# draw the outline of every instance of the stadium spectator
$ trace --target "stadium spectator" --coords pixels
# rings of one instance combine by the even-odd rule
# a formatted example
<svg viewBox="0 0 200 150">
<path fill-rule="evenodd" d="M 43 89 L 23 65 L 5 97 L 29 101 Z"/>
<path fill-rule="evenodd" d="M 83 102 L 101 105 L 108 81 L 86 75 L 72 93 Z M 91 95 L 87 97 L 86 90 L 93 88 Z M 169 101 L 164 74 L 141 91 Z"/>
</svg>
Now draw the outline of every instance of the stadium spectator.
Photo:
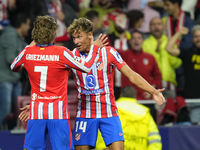
<svg viewBox="0 0 200 150">
<path fill-rule="evenodd" d="M 157 88 L 161 88 L 161 74 L 156 61 L 154 57 L 150 54 L 147 53 L 143 51 L 142 47 L 143 39 L 142 33 L 138 31 L 134 31 L 129 42 L 131 49 L 122 53 L 121 54 L 122 58 L 124 59 L 131 69 L 139 74 L 146 80 L 154 87 Z M 151 95 L 148 92 L 144 91 L 137 87 L 132 84 L 131 83 L 124 75 L 122 75 L 121 84 L 122 84 L 122 88 L 126 86 L 133 86 L 136 88 L 137 92 L 137 99 L 139 100 L 152 99 Z"/>
<path fill-rule="evenodd" d="M 94 63 L 98 60 L 99 47 L 92 44 L 96 44 L 102 46 L 101 40 L 105 37 L 100 37 L 97 41 L 93 42 L 90 35 L 91 41 L 91 51 L 88 56 L 90 58 L 85 61 L 80 63 L 75 60 L 71 51 L 64 47 L 60 46 L 55 46 L 52 44 L 56 38 L 57 26 L 57 22 L 53 17 L 47 16 L 39 16 L 34 24 L 34 27 L 32 33 L 32 37 L 34 41 L 28 46 L 15 58 L 10 67 L 14 71 L 19 71 L 23 66 L 27 71 L 30 79 L 31 87 L 31 92 L 30 113 L 27 129 L 24 145 L 24 149 L 45 149 L 45 138 L 48 131 L 52 146 L 53 150 L 68 149 L 73 149 L 72 138 L 70 124 L 68 119 L 69 117 L 67 97 L 67 85 L 70 68 L 74 68 L 81 71 L 86 72 L 90 72 Z"/>
<path fill-rule="evenodd" d="M 161 150 L 162 148 L 161 137 L 159 133 L 159 131 L 150 113 L 150 112 L 149 108 L 137 103 L 136 96 L 136 89 L 130 86 L 128 86 L 123 88 L 121 92 L 121 96 L 116 102 L 118 109 L 120 119 L 122 123 L 122 126 L 125 140 L 124 147 L 125 150 L 131 149 L 136 150 Z M 95 150 L 102 150 L 106 148 L 106 146 L 104 142 L 100 132 L 99 131 Z"/>
<path fill-rule="evenodd" d="M 188 28 L 189 29 L 189 33 L 186 35 L 181 36 L 177 39 L 176 44 L 181 49 L 188 49 L 192 47 L 192 35 L 191 30 L 194 24 L 194 21 L 189 17 L 181 10 L 182 0 L 164 0 L 164 7 L 166 11 L 167 9 L 168 15 L 162 19 L 165 26 L 165 33 L 168 38 L 171 38 L 176 32 L 180 30 L 180 28 L 184 26 Z M 184 72 L 182 64 L 180 67 L 176 69 L 176 78 L 178 83 L 177 90 L 178 91 L 177 94 L 183 96 L 184 80 Z"/>
<path fill-rule="evenodd" d="M 184 12 L 181 10 L 182 0 L 164 0 L 164 7 L 167 11 L 168 12 L 168 16 L 164 17 L 162 20 L 165 26 L 165 33 L 169 39 L 170 38 L 176 33 L 176 32 L 180 30 L 181 27 L 186 27 L 189 29 L 189 33 L 186 35 L 182 36 L 177 39 L 176 43 L 179 47 L 180 49 L 187 48 L 185 49 L 191 48 L 193 44 L 192 41 L 192 35 L 191 30 L 194 24 L 193 20 L 190 19 L 190 17 L 186 16 Z"/>
<path fill-rule="evenodd" d="M 10 20 L 10 25 L 4 28 L 0 37 L 0 61 L 1 59 L 0 68 L 0 119 L 0 126 L 5 116 L 8 115 L 11 109 L 11 103 L 14 109 L 14 114 L 16 115 L 17 114 L 17 104 L 16 97 L 21 95 L 21 88 L 20 77 L 21 77 L 20 73 L 15 73 L 10 70 L 9 66 L 12 62 L 13 60 L 18 54 L 27 44 L 24 40 L 24 38 L 27 34 L 30 27 L 30 20 L 28 16 L 24 14 L 19 13 L 15 13 Z M 15 121 L 16 120 L 16 116 L 15 115 Z"/>
<path fill-rule="evenodd" d="M 129 10 L 131 11 L 127 12 L 127 15 L 126 13 L 128 20 L 129 18 L 129 31 L 132 32 L 135 30 L 138 30 L 142 25 L 144 19 L 144 15 L 141 11 L 137 10 Z"/>
<path fill-rule="evenodd" d="M 163 32 L 164 30 L 164 26 L 161 19 L 159 18 L 155 18 L 151 20 L 150 24 L 150 28 L 151 36 L 145 40 L 144 41 L 142 45 L 142 47 L 143 51 L 153 55 L 155 58 L 161 72 L 162 76 L 162 87 L 166 89 L 165 90 L 163 93 L 163 94 L 165 98 L 170 97 L 175 98 L 176 96 L 176 90 L 175 86 L 177 86 L 176 76 L 175 69 L 179 67 L 182 64 L 181 59 L 180 59 L 169 54 L 165 49 L 166 46 L 168 42 L 168 38 L 166 36 Z"/>
<path fill-rule="evenodd" d="M 90 20 L 93 24 L 93 34 L 94 40 L 96 40 L 100 33 L 101 34 L 103 31 L 99 28 L 98 27 L 99 19 L 99 15 L 97 11 L 93 10 L 89 10 L 91 11 L 88 11 L 85 15 L 86 18 Z"/>
<path fill-rule="evenodd" d="M 142 26 L 143 27 L 139 28 L 139 31 L 143 33 L 147 33 L 148 35 L 149 31 L 149 24 L 151 20 L 152 19 L 156 17 L 160 17 L 160 16 L 159 12 L 155 10 L 148 6 L 148 2 L 151 2 L 152 0 L 130 0 L 128 2 L 128 9 L 129 11 L 135 9 L 133 10 L 138 10 L 143 12 L 144 16 L 144 20 L 142 24 Z M 154 1 L 155 1 L 157 0 L 153 0 Z"/>
<path fill-rule="evenodd" d="M 179 31 L 175 33 L 173 37 L 169 39 L 169 41 L 166 47 L 166 49 L 171 55 L 176 56 L 182 59 L 183 67 L 185 71 L 185 88 L 184 97 L 187 98 L 200 98 L 200 91 L 199 93 L 200 86 L 200 82 L 199 78 L 200 74 L 200 64 L 199 60 L 200 56 L 200 25 L 195 25 L 192 30 L 193 36 L 193 47 L 192 47 L 188 49 L 178 48 L 174 48 L 174 45 L 176 42 L 180 37 L 185 35 L 188 34 L 189 30 L 188 28 L 184 27 L 180 28 L 180 30 Z M 200 111 L 200 104 L 188 104 L 189 109 L 190 107 L 191 113 L 191 119 L 192 123 L 199 123 L 200 121 L 199 115 Z"/>
<path fill-rule="evenodd" d="M 143 52 L 142 48 L 143 38 L 142 33 L 138 31 L 136 31 L 132 33 L 131 41 L 130 39 L 129 43 L 131 48 L 127 51 L 121 52 L 122 57 L 127 63 L 130 67 L 130 68 L 139 74 L 146 80 L 154 87 L 157 88 L 161 88 L 161 73 L 158 67 L 158 65 L 155 59 L 152 55 L 145 52 Z M 140 100 L 147 100 L 152 99 L 152 97 L 148 92 L 144 91 L 139 88 L 135 86 L 129 81 L 127 79 L 124 75 L 122 75 L 121 80 L 121 86 L 122 88 L 126 86 L 132 86 L 136 88 L 137 92 L 137 99 Z M 154 119 L 155 121 L 156 119 L 156 111 L 154 105 L 155 104 L 146 104 L 146 106 L 150 108 L 151 113 Z"/>
</svg>

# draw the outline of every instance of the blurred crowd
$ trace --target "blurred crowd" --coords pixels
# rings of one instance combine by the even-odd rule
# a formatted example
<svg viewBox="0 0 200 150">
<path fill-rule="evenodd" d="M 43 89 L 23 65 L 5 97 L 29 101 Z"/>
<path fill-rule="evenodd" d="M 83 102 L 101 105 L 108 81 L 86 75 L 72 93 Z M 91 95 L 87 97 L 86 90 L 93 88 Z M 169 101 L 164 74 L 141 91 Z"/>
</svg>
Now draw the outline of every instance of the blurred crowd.
<svg viewBox="0 0 200 150">
<path fill-rule="evenodd" d="M 16 125 L 16 121 L 18 113 L 17 102 L 16 97 L 23 95 L 30 95 L 30 83 L 25 69 L 18 73 L 12 72 L 9 67 L 14 59 L 22 49 L 32 41 L 31 34 L 33 23 L 39 15 L 49 15 L 56 18 L 58 26 L 57 37 L 54 45 L 63 45 L 72 51 L 75 46 L 71 37 L 67 31 L 67 27 L 71 24 L 73 20 L 79 17 L 85 17 L 93 22 L 93 35 L 95 40 L 101 32 L 107 34 L 109 45 L 115 48 L 127 63 L 131 69 L 139 74 L 153 86 L 158 89 L 165 88 L 163 94 L 166 99 L 165 105 L 159 106 L 155 104 L 145 104 L 150 110 L 151 114 L 158 125 L 182 124 L 180 125 L 200 124 L 200 103 L 190 103 L 186 104 L 185 99 L 196 99 L 200 98 L 200 7 L 200 0 L 105 0 L 0 0 L 0 124 L 7 124 L 8 129 L 13 129 Z M 152 100 L 152 96 L 148 93 L 131 84 L 127 78 L 121 75 L 117 68 L 114 75 L 114 86 L 116 101 L 120 96 L 121 89 L 127 86 L 133 86 L 137 91 L 136 100 Z"/>
</svg>

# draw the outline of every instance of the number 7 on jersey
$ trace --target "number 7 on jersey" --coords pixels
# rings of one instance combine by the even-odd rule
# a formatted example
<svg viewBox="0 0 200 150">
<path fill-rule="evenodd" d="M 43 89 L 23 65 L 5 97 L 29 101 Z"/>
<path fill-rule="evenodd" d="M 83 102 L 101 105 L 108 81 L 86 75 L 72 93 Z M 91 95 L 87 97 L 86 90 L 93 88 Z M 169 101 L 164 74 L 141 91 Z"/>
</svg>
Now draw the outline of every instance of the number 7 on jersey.
<svg viewBox="0 0 200 150">
<path fill-rule="evenodd" d="M 34 72 L 41 72 L 40 79 L 40 92 L 45 92 L 46 91 L 46 87 L 47 77 L 48 66 L 35 66 L 34 68 Z"/>
</svg>

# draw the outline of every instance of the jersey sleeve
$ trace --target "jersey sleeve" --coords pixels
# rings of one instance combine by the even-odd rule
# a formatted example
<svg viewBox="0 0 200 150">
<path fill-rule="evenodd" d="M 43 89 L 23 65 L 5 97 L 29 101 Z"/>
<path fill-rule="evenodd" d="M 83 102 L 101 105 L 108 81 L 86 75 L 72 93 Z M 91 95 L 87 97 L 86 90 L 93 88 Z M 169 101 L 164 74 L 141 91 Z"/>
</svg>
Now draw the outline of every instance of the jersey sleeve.
<svg viewBox="0 0 200 150">
<path fill-rule="evenodd" d="M 70 50 L 66 49 L 65 49 L 63 54 L 64 56 L 64 62 L 65 66 L 71 68 L 84 72 L 89 73 L 92 68 L 93 64 L 99 59 L 99 55 L 98 55 L 100 48 L 98 46 L 94 45 L 92 45 L 90 49 L 90 51 L 87 58 L 83 61 L 82 60 L 78 61 L 75 59 L 74 55 Z"/>
<path fill-rule="evenodd" d="M 26 49 L 28 46 L 22 50 L 19 54 L 13 61 L 10 67 L 12 71 L 16 72 L 20 71 L 23 66 L 24 66 L 24 62 L 25 54 Z"/>
<path fill-rule="evenodd" d="M 110 55 L 109 56 L 111 60 L 111 63 L 116 66 L 119 71 L 121 68 L 122 67 L 127 63 L 122 59 L 121 55 L 116 51 L 118 50 L 115 50 L 115 49 L 111 47 L 109 50 Z"/>
</svg>

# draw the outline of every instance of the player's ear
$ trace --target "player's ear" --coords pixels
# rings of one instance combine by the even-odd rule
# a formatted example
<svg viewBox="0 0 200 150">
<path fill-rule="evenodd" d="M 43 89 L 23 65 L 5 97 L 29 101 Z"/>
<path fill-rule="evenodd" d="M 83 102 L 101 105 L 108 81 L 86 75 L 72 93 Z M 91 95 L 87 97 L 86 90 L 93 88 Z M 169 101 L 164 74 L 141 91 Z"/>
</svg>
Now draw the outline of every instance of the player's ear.
<svg viewBox="0 0 200 150">
<path fill-rule="evenodd" d="M 89 39 L 91 40 L 93 36 L 93 32 L 89 32 L 88 35 Z"/>
</svg>

